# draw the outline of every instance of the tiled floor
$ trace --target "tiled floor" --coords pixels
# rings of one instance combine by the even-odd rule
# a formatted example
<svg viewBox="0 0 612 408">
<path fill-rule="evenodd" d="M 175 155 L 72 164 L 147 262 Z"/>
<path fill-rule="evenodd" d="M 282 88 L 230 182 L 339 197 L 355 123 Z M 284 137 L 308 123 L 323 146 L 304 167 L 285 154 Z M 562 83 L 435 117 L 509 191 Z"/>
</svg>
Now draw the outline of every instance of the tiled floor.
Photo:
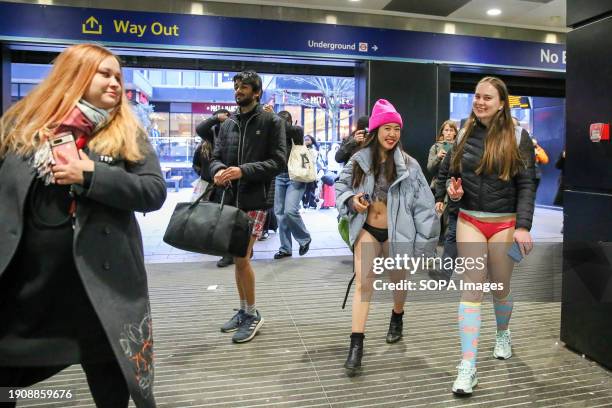
<svg viewBox="0 0 612 408">
<path fill-rule="evenodd" d="M 554 300 L 559 289 L 559 263 L 550 263 L 549 253 L 559 253 L 557 248 L 529 259 L 513 275 L 513 289 L 517 298 L 512 323 L 514 356 L 505 362 L 492 358 L 495 322 L 490 297 L 485 299 L 478 365 L 480 384 L 471 398 L 455 398 L 450 391 L 460 353 L 456 324 L 456 311 L 459 292 L 410 292 L 406 306 L 404 339 L 391 346 L 384 341 L 391 305 L 380 296 L 372 305 L 366 335 L 363 374 L 355 378 L 347 378 L 342 367 L 348 348 L 351 320 L 350 305 L 343 311 L 340 306 L 351 271 L 351 258 L 346 256 L 254 261 L 257 278 L 257 302 L 266 322 L 258 336 L 250 343 L 238 345 L 230 343 L 231 334 L 219 333 L 219 325 L 231 315 L 236 302 L 232 270 L 216 268 L 213 262 L 154 264 L 148 265 L 156 344 L 156 395 L 159 408 L 210 407 L 495 407 L 527 406 L 546 407 L 609 407 L 612 400 L 612 374 L 597 364 L 566 349 L 558 340 L 560 304 Z M 43 388 L 70 388 L 76 396 L 74 400 L 51 403 L 23 402 L 22 407 L 93 407 L 80 366 L 74 366 L 39 386 Z"/>
</svg>

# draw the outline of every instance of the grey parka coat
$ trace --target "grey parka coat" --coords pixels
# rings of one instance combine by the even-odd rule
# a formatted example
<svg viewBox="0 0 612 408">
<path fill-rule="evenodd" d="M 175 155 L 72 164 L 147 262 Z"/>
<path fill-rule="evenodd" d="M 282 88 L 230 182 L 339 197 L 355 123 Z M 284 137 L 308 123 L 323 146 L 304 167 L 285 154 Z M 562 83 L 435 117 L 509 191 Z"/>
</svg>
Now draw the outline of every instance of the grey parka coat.
<svg viewBox="0 0 612 408">
<path fill-rule="evenodd" d="M 389 257 L 402 256 L 434 256 L 439 234 L 440 224 L 434 208 L 435 204 L 434 198 L 418 162 L 413 158 L 396 148 L 393 154 L 397 175 L 396 180 L 390 185 L 387 198 L 387 212 L 389 239 Z M 343 169 L 336 183 L 336 205 L 340 215 L 349 217 L 349 235 L 350 245 L 353 246 L 367 218 L 367 212 L 362 214 L 352 212 L 348 206 L 348 200 L 358 193 L 363 192 L 372 195 L 375 183 L 374 174 L 371 168 L 372 162 L 372 149 L 364 148 L 355 153 Z M 365 179 L 359 187 L 353 189 L 353 168 L 357 164 L 365 173 Z"/>
</svg>

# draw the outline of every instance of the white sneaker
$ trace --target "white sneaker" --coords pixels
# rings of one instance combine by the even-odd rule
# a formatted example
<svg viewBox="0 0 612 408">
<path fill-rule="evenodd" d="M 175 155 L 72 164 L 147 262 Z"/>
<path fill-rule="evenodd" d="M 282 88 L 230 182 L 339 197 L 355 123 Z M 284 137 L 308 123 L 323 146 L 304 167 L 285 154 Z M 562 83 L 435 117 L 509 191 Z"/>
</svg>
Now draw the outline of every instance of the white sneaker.
<svg viewBox="0 0 612 408">
<path fill-rule="evenodd" d="M 452 393 L 460 395 L 472 395 L 473 389 L 478 383 L 476 368 L 471 366 L 470 362 L 466 360 L 462 360 L 460 364 L 457 366 L 458 372 L 457 378 L 455 380 L 452 387 Z"/>
<path fill-rule="evenodd" d="M 510 330 L 503 330 L 497 331 L 496 338 L 496 344 L 493 352 L 493 356 L 498 359 L 502 359 L 503 360 L 508 359 L 512 356 L 511 341 L 511 334 Z"/>
</svg>

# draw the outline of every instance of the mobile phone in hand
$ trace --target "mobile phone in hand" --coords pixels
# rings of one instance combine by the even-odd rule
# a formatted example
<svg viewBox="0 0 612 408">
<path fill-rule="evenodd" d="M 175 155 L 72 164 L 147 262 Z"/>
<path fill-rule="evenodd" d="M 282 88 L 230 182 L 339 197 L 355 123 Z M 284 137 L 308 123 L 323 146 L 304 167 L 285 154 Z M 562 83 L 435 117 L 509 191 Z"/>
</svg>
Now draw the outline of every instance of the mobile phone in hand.
<svg viewBox="0 0 612 408">
<path fill-rule="evenodd" d="M 523 256 L 520 249 L 519 244 L 515 241 L 511 247 L 507 254 L 515 263 L 519 263 L 523 258 Z"/>
<path fill-rule="evenodd" d="M 67 164 L 67 159 L 74 159 L 78 160 L 80 158 L 73 134 L 70 132 L 66 132 L 57 135 L 57 136 L 49 140 L 51 150 L 56 164 Z M 59 157 L 59 153 L 60 151 L 63 157 Z"/>
</svg>

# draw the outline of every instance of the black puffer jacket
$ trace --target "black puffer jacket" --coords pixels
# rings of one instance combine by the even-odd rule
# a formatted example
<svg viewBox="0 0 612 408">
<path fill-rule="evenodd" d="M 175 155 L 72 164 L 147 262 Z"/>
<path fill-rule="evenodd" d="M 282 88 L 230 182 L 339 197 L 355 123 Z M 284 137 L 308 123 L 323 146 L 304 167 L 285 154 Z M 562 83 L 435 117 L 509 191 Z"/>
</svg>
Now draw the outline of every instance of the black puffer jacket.
<svg viewBox="0 0 612 408">
<path fill-rule="evenodd" d="M 350 136 L 343 140 L 339 148 L 335 154 L 335 158 L 336 162 L 341 163 L 346 163 L 351 157 L 354 153 L 358 151 L 361 146 L 354 138 L 354 132 Z"/>
<path fill-rule="evenodd" d="M 535 158 L 533 145 L 528 133 L 523 129 L 520 140 L 519 149 L 523 164 L 516 175 L 508 181 L 503 181 L 495 174 L 476 174 L 475 170 L 479 166 L 484 150 L 484 141 L 487 134 L 487 128 L 477 122 L 473 131 L 466 141 L 461 164 L 462 168 L 462 173 L 454 173 L 450 171 L 450 164 L 457 145 L 447 154 L 440 167 L 436 189 L 436 201 L 443 202 L 446 189 L 446 181 L 451 177 L 461 177 L 464 194 L 459 203 L 461 209 L 499 213 L 517 212 L 516 228 L 522 228 L 531 229 L 534 208 L 535 194 Z"/>
<path fill-rule="evenodd" d="M 233 196 L 231 203 L 244 211 L 272 208 L 274 201 L 274 177 L 282 171 L 286 164 L 286 146 L 285 125 L 284 121 L 274 113 L 264 111 L 261 105 L 257 105 L 252 112 L 246 114 L 232 113 L 229 118 L 222 123 L 216 139 L 210 169 L 213 176 L 220 170 L 233 166 L 238 166 L 242 172 L 242 178 L 232 183 Z M 241 128 L 241 115 L 249 117 Z"/>
</svg>

